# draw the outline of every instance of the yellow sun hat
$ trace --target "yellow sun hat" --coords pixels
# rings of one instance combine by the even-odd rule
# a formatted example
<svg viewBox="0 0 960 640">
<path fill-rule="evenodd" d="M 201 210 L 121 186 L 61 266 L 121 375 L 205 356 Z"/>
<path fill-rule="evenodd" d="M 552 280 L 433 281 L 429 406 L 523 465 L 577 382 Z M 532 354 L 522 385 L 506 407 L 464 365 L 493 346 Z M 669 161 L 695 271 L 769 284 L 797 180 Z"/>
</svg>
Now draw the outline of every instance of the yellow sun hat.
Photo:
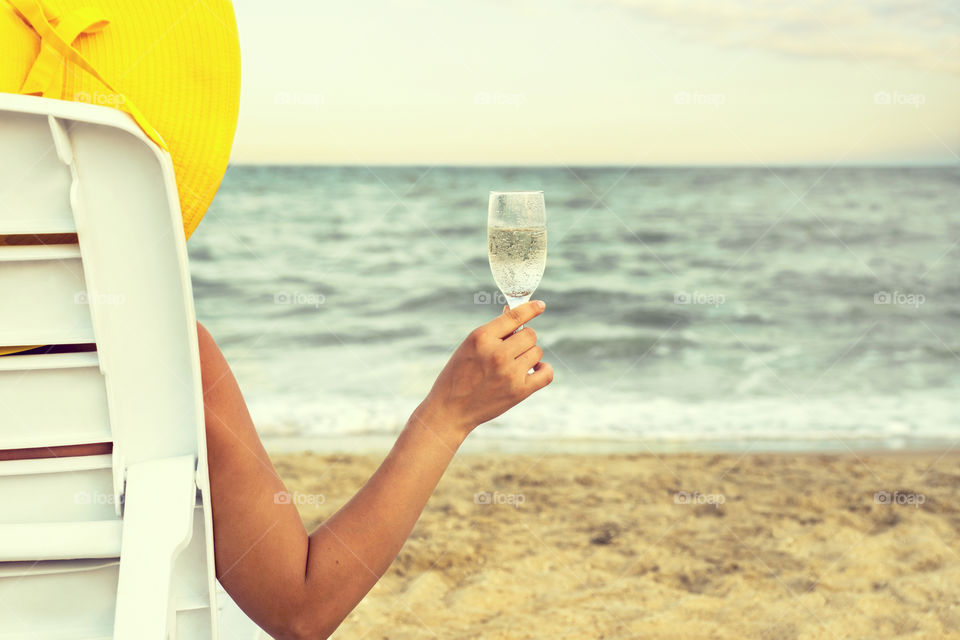
<svg viewBox="0 0 960 640">
<path fill-rule="evenodd" d="M 115 107 L 129 113 L 153 141 L 170 153 L 174 167 L 185 235 L 188 239 L 204 215 L 225 173 L 236 127 L 240 90 L 240 61 L 238 36 L 232 3 L 225 0 L 0 0 L 0 92 L 28 94 Z"/>
</svg>

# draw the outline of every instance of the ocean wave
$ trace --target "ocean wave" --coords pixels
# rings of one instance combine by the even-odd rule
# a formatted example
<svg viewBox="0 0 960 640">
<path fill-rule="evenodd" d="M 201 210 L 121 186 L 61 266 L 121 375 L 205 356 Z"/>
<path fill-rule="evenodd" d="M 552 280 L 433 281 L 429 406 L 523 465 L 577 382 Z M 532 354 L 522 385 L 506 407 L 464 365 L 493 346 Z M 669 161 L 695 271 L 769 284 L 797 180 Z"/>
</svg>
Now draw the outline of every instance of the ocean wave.
<svg viewBox="0 0 960 640">
<path fill-rule="evenodd" d="M 545 350 L 548 359 L 551 354 L 558 354 L 564 361 L 579 362 L 594 360 L 602 360 L 606 362 L 613 360 L 623 360 L 634 361 L 641 357 L 652 360 L 662 357 L 669 357 L 681 350 L 697 346 L 695 341 L 675 335 L 650 334 L 650 335 L 616 337 L 617 338 L 566 337 L 547 343 Z"/>
<path fill-rule="evenodd" d="M 382 343 L 410 339 L 425 335 L 426 331 L 422 325 L 410 325 L 388 328 L 373 329 L 369 328 L 359 328 L 355 325 L 346 330 L 342 327 L 337 331 L 322 330 L 293 334 L 287 336 L 289 342 L 303 346 L 328 346 Z"/>
<path fill-rule="evenodd" d="M 683 328 L 691 323 L 690 316 L 674 311 L 666 310 L 661 307 L 644 307 L 646 308 L 633 309 L 612 315 L 611 321 L 631 326 L 660 328 L 664 329 L 671 328 Z"/>
<path fill-rule="evenodd" d="M 582 209 L 590 209 L 600 205 L 596 198 L 577 197 L 564 200 L 558 205 L 564 208 L 577 210 Z"/>
<path fill-rule="evenodd" d="M 651 232 L 653 231 L 641 232 L 631 231 L 623 235 L 623 240 L 628 243 L 633 243 L 647 245 L 656 245 L 668 243 L 676 239 L 675 237 L 667 233 L 661 232 Z"/>
<path fill-rule="evenodd" d="M 816 449 L 831 445 L 840 448 L 868 443 L 887 445 L 905 441 L 956 440 L 957 412 L 947 398 L 924 393 L 903 397 L 853 395 L 805 400 L 802 404 L 792 397 L 718 399 L 695 402 L 653 397 L 628 400 L 605 393 L 592 394 L 593 402 L 582 402 L 588 390 L 573 393 L 553 394 L 551 398 L 529 401 L 478 428 L 470 439 L 515 439 L 539 447 L 562 441 L 597 440 L 697 442 L 738 441 L 760 450 L 771 443 L 804 443 L 799 448 Z M 412 397 L 389 401 L 343 397 L 299 403 L 287 396 L 281 403 L 255 403 L 251 410 L 259 432 L 266 436 L 395 436 L 419 400 Z"/>
</svg>

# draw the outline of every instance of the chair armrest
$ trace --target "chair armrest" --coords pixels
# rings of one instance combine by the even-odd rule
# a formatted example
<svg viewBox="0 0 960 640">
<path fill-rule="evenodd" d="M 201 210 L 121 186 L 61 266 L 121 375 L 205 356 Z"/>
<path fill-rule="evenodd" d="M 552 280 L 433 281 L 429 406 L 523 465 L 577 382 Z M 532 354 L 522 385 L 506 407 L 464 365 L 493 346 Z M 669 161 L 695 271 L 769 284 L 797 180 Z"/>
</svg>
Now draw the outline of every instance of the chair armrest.
<svg viewBox="0 0 960 640">
<path fill-rule="evenodd" d="M 128 466 L 127 472 L 114 638 L 118 640 L 165 640 L 169 637 L 171 580 L 176 557 L 189 543 L 193 528 L 193 515 L 196 499 L 196 458 L 189 455 L 142 462 Z"/>
</svg>

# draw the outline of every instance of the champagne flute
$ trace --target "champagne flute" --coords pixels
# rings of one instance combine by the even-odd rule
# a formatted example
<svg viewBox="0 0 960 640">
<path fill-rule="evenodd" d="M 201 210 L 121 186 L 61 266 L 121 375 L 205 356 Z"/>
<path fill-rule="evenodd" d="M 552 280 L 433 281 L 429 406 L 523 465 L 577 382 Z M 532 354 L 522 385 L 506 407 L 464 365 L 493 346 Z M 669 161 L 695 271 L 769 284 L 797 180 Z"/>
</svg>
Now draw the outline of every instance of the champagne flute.
<svg viewBox="0 0 960 640">
<path fill-rule="evenodd" d="M 513 192 L 491 191 L 489 198 L 488 223 L 488 242 L 489 260 L 494 279 L 511 309 L 528 301 L 540 282 L 545 268 L 547 245 L 545 205 L 543 191 L 519 191 Z"/>
</svg>

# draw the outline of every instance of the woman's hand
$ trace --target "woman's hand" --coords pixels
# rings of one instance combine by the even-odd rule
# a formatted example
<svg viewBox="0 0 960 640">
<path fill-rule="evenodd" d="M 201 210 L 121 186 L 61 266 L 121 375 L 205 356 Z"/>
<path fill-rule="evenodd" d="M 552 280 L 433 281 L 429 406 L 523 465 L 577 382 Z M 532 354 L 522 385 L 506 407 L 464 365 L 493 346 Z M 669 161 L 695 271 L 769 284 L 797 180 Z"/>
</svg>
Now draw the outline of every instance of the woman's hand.
<svg viewBox="0 0 960 640">
<path fill-rule="evenodd" d="M 532 301 L 507 311 L 490 322 L 474 330 L 457 349 L 441 372 L 427 397 L 416 410 L 412 419 L 434 427 L 453 428 L 459 437 L 464 438 L 477 426 L 500 415 L 552 381 L 554 372 L 550 364 L 539 361 L 544 353 L 536 343 L 536 332 L 527 326 L 513 334 L 517 328 L 544 312 L 545 304 L 540 301 Z M 532 367 L 535 372 L 527 374 Z"/>
</svg>

